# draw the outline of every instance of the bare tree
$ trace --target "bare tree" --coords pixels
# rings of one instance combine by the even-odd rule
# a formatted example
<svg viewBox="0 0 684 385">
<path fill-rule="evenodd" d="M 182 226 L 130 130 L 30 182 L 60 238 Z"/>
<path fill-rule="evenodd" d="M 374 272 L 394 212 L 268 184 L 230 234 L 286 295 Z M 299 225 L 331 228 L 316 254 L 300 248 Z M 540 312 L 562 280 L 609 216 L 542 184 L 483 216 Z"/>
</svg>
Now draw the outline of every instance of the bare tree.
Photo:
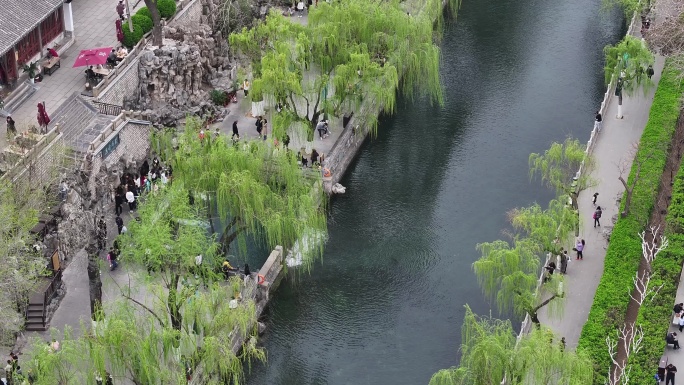
<svg viewBox="0 0 684 385">
<path fill-rule="evenodd" d="M 618 331 L 618 336 L 617 340 L 606 337 L 606 344 L 613 364 L 606 381 L 606 385 L 625 385 L 629 383 L 631 368 L 628 362 L 631 354 L 636 354 L 640 350 L 644 335 L 641 325 L 626 322 Z M 669 242 L 667 238 L 661 235 L 658 240 L 659 226 L 650 226 L 650 232 L 642 231 L 639 235 L 642 241 L 643 268 L 636 272 L 633 279 L 635 287 L 630 296 L 640 307 L 646 301 L 652 301 L 662 287 L 662 285 L 654 288 L 650 287 L 650 283 L 652 275 L 652 265 L 660 252 L 667 248 Z"/>
</svg>

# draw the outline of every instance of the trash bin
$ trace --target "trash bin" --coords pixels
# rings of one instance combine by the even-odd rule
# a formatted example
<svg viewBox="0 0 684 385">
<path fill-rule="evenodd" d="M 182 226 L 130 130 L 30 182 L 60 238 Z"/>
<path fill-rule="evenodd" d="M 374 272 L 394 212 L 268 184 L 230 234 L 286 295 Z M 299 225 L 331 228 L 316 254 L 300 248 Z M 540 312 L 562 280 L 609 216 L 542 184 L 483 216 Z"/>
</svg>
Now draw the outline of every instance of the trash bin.
<svg viewBox="0 0 684 385">
<path fill-rule="evenodd" d="M 665 380 L 666 371 L 666 367 L 668 363 L 667 357 L 662 357 L 659 363 L 658 372 L 658 376 L 661 382 Z"/>
</svg>

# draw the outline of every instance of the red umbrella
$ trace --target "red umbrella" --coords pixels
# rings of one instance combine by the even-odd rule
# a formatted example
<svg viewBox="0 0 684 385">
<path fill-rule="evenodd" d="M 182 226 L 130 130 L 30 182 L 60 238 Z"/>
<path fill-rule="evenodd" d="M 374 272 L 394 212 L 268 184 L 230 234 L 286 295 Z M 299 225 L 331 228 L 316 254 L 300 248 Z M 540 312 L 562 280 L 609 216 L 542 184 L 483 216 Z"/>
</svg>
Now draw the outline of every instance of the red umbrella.
<svg viewBox="0 0 684 385">
<path fill-rule="evenodd" d="M 109 53 L 112 51 L 112 47 L 103 47 L 99 48 L 84 50 L 81 51 L 75 61 L 73 67 L 88 66 L 92 65 L 105 64 L 107 60 Z"/>
<path fill-rule="evenodd" d="M 43 103 L 38 103 L 37 107 L 38 107 L 37 119 L 40 127 L 41 127 L 41 132 L 43 132 L 42 128 L 47 128 L 48 124 L 50 123 L 50 119 L 45 109 L 45 107 Z"/>
<path fill-rule="evenodd" d="M 122 28 L 122 23 L 121 19 L 117 19 L 115 23 L 116 24 L 116 28 L 117 40 L 122 43 L 123 43 L 124 36 Z"/>
</svg>

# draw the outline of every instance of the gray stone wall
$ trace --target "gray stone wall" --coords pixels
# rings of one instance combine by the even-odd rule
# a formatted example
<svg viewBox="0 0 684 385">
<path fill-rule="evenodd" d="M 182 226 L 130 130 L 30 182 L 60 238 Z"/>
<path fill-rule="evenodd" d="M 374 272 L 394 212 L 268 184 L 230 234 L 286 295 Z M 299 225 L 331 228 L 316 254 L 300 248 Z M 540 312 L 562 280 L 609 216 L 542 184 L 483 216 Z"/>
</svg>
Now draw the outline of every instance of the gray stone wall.
<svg viewBox="0 0 684 385">
<path fill-rule="evenodd" d="M 128 122 L 119 132 L 120 142 L 117 148 L 104 159 L 101 157 L 101 153 L 96 154 L 93 158 L 92 163 L 92 172 L 88 187 L 92 194 L 96 194 L 96 190 L 98 179 L 104 177 L 98 174 L 102 172 L 109 174 L 113 172 L 118 172 L 117 168 L 120 163 L 126 166 L 134 163 L 141 164 L 146 157 L 150 148 L 149 138 L 151 125 L 143 125 Z M 112 186 L 106 186 L 113 188 L 116 180 L 111 177 Z"/>
<path fill-rule="evenodd" d="M 100 95 L 97 99 L 99 102 L 123 106 L 124 98 L 129 98 L 134 97 L 138 91 L 139 83 L 139 56 L 129 63 L 128 67 L 124 69 Z"/>
<path fill-rule="evenodd" d="M 174 18 L 169 24 L 170 26 L 199 24 L 200 22 L 203 10 L 202 2 L 199 0 L 187 0 L 182 10 L 179 11 Z"/>
</svg>

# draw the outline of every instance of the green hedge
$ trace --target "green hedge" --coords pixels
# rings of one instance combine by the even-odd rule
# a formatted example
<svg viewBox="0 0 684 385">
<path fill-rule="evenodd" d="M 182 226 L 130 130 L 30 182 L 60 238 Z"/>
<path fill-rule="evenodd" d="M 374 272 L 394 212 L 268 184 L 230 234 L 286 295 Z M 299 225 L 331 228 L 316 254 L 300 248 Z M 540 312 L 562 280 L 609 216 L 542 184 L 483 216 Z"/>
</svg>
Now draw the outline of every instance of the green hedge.
<svg viewBox="0 0 684 385">
<path fill-rule="evenodd" d="M 637 270 L 641 256 L 641 242 L 638 236 L 650 214 L 653 207 L 659 184 L 666 161 L 668 147 L 662 145 L 671 143 L 679 113 L 680 104 L 679 99 L 683 88 L 676 80 L 676 74 L 668 65 L 664 71 L 650 111 L 649 119 L 641 138 L 638 156 L 650 155 L 642 165 L 641 176 L 634 189 L 630 214 L 627 218 L 620 218 L 614 227 L 604 261 L 604 271 L 596 293 L 592 307 L 581 334 L 578 347 L 588 353 L 594 362 L 595 373 L 594 384 L 603 385 L 606 375 L 611 363 L 605 341 L 606 336 L 615 336 L 617 328 L 623 323 L 633 284 L 632 278 Z M 629 181 L 633 180 L 636 169 L 633 167 L 630 174 Z"/>
<path fill-rule="evenodd" d="M 170 19 L 175 14 L 176 10 L 176 5 L 175 0 L 158 0 L 157 5 L 159 12 L 162 18 L 166 19 Z"/>
<path fill-rule="evenodd" d="M 146 7 L 141 7 L 136 13 L 136 15 L 139 15 L 146 16 L 152 20 L 152 18 L 151 11 Z"/>
<path fill-rule="evenodd" d="M 138 25 L 142 28 L 143 34 L 147 33 L 153 29 L 153 23 L 152 19 L 144 15 L 138 14 L 134 14 L 131 18 L 134 25 Z"/>
<path fill-rule="evenodd" d="M 144 34 L 143 29 L 140 25 L 133 23 L 133 31 L 131 32 L 127 24 L 122 26 L 123 30 L 124 37 L 123 41 L 123 45 L 129 48 L 131 48 L 137 44 L 142 38 Z"/>
</svg>

